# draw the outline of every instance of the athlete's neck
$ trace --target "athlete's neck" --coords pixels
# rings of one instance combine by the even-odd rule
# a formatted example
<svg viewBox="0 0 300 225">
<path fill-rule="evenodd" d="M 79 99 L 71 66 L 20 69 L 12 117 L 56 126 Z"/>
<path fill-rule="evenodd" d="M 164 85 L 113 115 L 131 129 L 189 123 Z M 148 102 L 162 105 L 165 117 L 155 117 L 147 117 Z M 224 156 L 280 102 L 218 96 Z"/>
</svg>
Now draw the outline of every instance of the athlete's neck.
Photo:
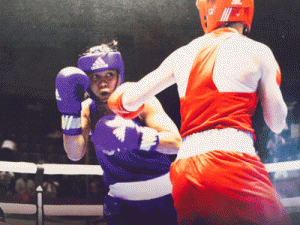
<svg viewBox="0 0 300 225">
<path fill-rule="evenodd" d="M 236 23 L 229 24 L 231 25 L 227 27 L 230 28 L 232 28 L 236 30 L 241 34 L 243 34 L 244 29 L 245 25 L 244 24 L 240 22 L 236 22 Z"/>
</svg>

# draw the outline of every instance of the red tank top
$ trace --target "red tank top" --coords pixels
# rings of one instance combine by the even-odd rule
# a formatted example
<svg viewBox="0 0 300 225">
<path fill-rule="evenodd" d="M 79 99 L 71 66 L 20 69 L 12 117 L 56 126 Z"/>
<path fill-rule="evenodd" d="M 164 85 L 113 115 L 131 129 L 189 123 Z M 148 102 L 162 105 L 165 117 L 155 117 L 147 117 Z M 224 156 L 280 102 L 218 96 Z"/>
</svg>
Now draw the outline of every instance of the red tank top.
<svg viewBox="0 0 300 225">
<path fill-rule="evenodd" d="M 228 37 L 224 34 L 228 32 L 228 30 L 218 29 L 208 39 L 205 45 L 199 50 L 192 67 L 189 77 L 186 93 L 186 95 L 180 99 L 181 123 L 181 128 L 180 132 L 182 137 L 198 132 L 213 129 L 235 128 L 238 129 L 251 132 L 255 138 L 255 136 L 251 118 L 255 111 L 257 103 L 256 93 L 232 92 L 219 92 L 213 81 L 213 74 L 214 66 L 220 46 L 225 42 Z"/>
</svg>

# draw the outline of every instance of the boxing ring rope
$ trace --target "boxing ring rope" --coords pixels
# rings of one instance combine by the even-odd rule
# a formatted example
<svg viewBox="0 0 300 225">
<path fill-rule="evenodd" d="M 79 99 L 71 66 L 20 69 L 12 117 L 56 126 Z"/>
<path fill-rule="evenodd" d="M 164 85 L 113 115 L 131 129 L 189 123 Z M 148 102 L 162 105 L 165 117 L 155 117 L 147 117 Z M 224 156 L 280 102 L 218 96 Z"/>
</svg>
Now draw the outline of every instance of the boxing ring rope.
<svg viewBox="0 0 300 225">
<path fill-rule="evenodd" d="M 43 175 L 99 175 L 99 176 L 103 175 L 103 171 L 99 165 L 81 165 L 59 164 L 38 164 L 23 162 L 8 162 L 0 161 L 0 171 L 5 171 L 19 173 L 36 174 L 36 179 L 38 183 L 36 188 L 37 198 L 36 204 L 27 204 L 5 203 L 0 203 L 0 206 L 6 214 L 37 214 L 36 224 L 40 225 L 44 224 L 44 216 L 103 216 L 103 205 L 53 205 L 43 204 L 42 197 L 43 190 L 41 185 L 42 183 Z M 300 160 L 296 161 L 292 161 L 275 163 L 265 164 L 266 168 L 269 173 L 274 173 L 283 171 L 300 170 Z M 300 210 L 300 196 L 289 198 L 282 198 L 281 201 L 285 207 L 292 208 L 299 212 Z"/>
<path fill-rule="evenodd" d="M 44 224 L 44 216 L 103 216 L 103 205 L 51 205 L 43 204 L 42 199 L 42 194 L 43 190 L 42 185 L 42 175 L 63 175 L 61 174 L 69 175 L 103 175 L 103 171 L 100 166 L 94 165 L 79 165 L 57 164 L 38 164 L 22 162 L 8 162 L 0 161 L 0 171 L 7 171 L 17 173 L 36 174 L 39 185 L 38 184 L 36 189 L 37 195 L 37 200 L 36 204 L 28 204 L 6 203 L 0 203 L 0 207 L 2 208 L 5 213 L 12 214 L 37 214 L 37 220 L 36 224 L 40 225 Z"/>
<path fill-rule="evenodd" d="M 290 161 L 282 162 L 272 163 L 264 164 L 266 168 L 269 173 L 274 172 L 284 171 L 288 171 L 298 169 L 300 170 L 300 160 L 296 160 L 298 161 Z"/>
</svg>

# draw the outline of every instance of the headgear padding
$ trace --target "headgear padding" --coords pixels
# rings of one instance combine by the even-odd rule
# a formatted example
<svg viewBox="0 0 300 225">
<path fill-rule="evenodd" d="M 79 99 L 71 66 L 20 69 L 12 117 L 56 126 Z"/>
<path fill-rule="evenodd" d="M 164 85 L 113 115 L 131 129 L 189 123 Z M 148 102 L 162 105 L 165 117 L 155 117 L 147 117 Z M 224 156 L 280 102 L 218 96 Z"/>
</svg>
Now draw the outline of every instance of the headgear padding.
<svg viewBox="0 0 300 225">
<path fill-rule="evenodd" d="M 122 84 L 124 81 L 124 74 L 125 70 L 123 60 L 121 55 L 120 52 L 111 49 L 106 45 L 99 45 L 101 46 L 96 46 L 90 49 L 88 53 L 86 53 L 81 57 L 79 58 L 78 63 L 78 67 L 86 73 L 88 74 L 102 71 L 110 69 L 117 69 L 120 75 L 119 84 Z"/>
</svg>

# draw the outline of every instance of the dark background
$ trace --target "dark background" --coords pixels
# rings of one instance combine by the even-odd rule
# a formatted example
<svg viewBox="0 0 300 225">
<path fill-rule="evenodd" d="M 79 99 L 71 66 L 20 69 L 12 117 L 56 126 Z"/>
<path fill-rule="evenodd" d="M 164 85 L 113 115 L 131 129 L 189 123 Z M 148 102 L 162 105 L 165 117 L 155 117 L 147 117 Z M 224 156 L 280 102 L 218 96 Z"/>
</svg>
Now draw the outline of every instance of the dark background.
<svg viewBox="0 0 300 225">
<path fill-rule="evenodd" d="M 117 38 L 126 68 L 126 81 L 137 81 L 154 69 L 174 50 L 188 43 L 203 33 L 195 0 L 42 0 L 1 0 L 0 5 L 0 62 L 1 124 L 0 139 L 11 137 L 17 141 L 20 151 L 31 152 L 34 157 L 30 155 L 30 160 L 34 161 L 44 156 L 50 157 L 50 153 L 64 154 L 60 138 L 49 138 L 49 134 L 60 128 L 60 114 L 56 107 L 55 94 L 55 79 L 58 72 L 64 67 L 77 65 L 78 56 L 89 47 Z M 299 37 L 300 31 L 299 16 L 300 0 L 255 0 L 255 13 L 250 38 L 266 44 L 272 49 L 282 71 L 282 91 L 286 102 L 300 101 L 300 81 L 299 77 L 300 65 L 300 46 Z M 158 95 L 166 111 L 180 128 L 179 101 L 175 85 Z M 260 106 L 253 120 L 260 140 L 265 125 L 261 113 Z M 266 141 L 257 141 L 258 145 L 264 146 Z"/>
</svg>

